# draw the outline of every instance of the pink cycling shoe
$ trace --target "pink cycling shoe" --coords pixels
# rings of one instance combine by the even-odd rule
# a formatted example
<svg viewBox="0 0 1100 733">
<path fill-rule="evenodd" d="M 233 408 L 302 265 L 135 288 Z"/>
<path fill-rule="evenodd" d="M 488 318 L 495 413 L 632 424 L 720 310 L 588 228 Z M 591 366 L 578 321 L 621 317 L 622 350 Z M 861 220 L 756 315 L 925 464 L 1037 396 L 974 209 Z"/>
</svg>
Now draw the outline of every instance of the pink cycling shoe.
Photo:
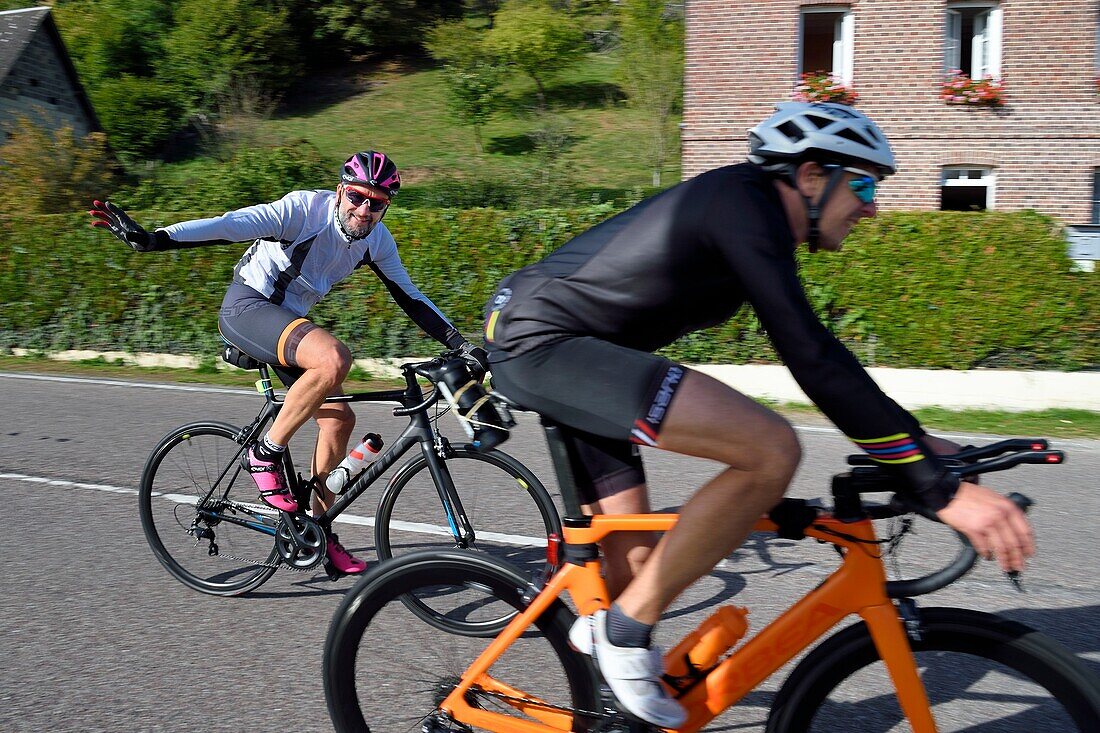
<svg viewBox="0 0 1100 733">
<path fill-rule="evenodd" d="M 242 468 L 250 473 L 258 488 L 260 500 L 273 508 L 292 513 L 298 511 L 298 504 L 288 487 L 281 463 L 264 461 L 256 457 L 254 451 L 255 445 L 251 445 L 241 459 Z"/>
<path fill-rule="evenodd" d="M 329 531 L 327 545 L 327 558 L 338 571 L 345 574 L 358 574 L 364 572 L 367 566 L 366 562 L 354 557 L 340 543 L 336 534 Z"/>
</svg>

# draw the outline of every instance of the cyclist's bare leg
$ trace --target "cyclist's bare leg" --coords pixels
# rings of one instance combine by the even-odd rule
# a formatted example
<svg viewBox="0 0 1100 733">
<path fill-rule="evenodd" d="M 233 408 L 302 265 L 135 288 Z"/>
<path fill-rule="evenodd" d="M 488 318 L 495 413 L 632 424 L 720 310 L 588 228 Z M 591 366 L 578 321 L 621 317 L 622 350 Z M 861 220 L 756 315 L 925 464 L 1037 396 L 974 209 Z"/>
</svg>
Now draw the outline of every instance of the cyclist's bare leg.
<svg viewBox="0 0 1100 733">
<path fill-rule="evenodd" d="M 610 599 L 615 600 L 638 572 L 648 557 L 659 538 L 653 532 L 617 532 L 606 537 L 599 543 L 604 558 L 603 567 L 604 576 Z M 641 484 L 601 498 L 598 502 L 582 505 L 582 511 L 587 514 L 635 514 L 651 512 L 646 484 Z"/>
<path fill-rule="evenodd" d="M 793 429 L 783 418 L 709 376 L 689 370 L 670 406 L 660 432 L 660 447 L 675 452 L 721 461 L 730 467 L 699 489 L 682 508 L 678 524 L 662 538 L 643 567 L 616 601 L 627 615 L 645 624 L 655 624 L 664 610 L 690 584 L 707 573 L 746 538 L 755 520 L 781 500 L 800 459 L 801 449 Z"/>
<path fill-rule="evenodd" d="M 349 441 L 354 429 L 356 418 L 354 412 L 347 403 L 322 404 L 314 417 L 318 427 L 318 434 L 312 461 L 312 474 L 321 480 L 321 496 L 314 495 L 312 505 L 314 515 L 321 515 L 335 500 L 335 494 L 326 488 L 323 482 L 327 475 L 346 456 Z M 330 396 L 343 394 L 343 389 L 337 388 Z"/>
<path fill-rule="evenodd" d="M 271 440 L 279 444 L 286 445 L 295 432 L 318 411 L 326 396 L 334 392 L 343 382 L 351 368 L 352 360 L 350 352 L 344 344 L 323 329 L 317 328 L 306 334 L 297 348 L 295 358 L 297 365 L 305 370 L 304 374 L 288 389 L 283 406 L 268 433 Z"/>
</svg>

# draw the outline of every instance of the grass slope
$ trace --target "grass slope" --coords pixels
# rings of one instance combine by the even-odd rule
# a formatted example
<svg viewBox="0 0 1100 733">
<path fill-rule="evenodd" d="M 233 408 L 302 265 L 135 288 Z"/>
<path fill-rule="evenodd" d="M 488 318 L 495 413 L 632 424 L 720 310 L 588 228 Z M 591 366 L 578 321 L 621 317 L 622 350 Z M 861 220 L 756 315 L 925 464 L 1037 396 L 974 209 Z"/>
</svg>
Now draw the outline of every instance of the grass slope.
<svg viewBox="0 0 1100 733">
<path fill-rule="evenodd" d="M 443 74 L 426 61 L 378 66 L 353 65 L 306 82 L 288 96 L 282 112 L 258 124 L 256 138 L 271 142 L 304 138 L 316 145 L 327 158 L 340 161 L 352 150 L 373 147 L 389 152 L 401 167 L 404 180 L 413 185 L 437 178 L 511 179 L 532 173 L 531 144 L 527 134 L 539 127 L 533 82 L 517 73 L 511 76 L 500 94 L 501 111 L 483 128 L 484 154 L 477 154 L 472 128 L 459 123 L 448 110 Z M 627 106 L 614 79 L 617 60 L 613 55 L 592 53 L 548 85 L 548 102 L 552 113 L 566 121 L 573 143 L 564 156 L 585 186 L 623 188 L 650 186 L 651 172 L 645 146 L 648 122 L 638 110 Z M 662 175 L 665 186 L 679 179 L 679 139 L 670 140 L 672 153 Z M 675 118 L 671 132 L 678 135 Z"/>
</svg>

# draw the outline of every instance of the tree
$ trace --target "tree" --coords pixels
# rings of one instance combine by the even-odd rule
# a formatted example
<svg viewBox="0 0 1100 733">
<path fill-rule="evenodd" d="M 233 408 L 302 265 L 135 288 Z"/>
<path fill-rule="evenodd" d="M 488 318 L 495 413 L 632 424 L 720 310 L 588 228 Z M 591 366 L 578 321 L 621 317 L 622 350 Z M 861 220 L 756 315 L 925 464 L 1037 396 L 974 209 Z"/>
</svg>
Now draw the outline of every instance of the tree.
<svg viewBox="0 0 1100 733">
<path fill-rule="evenodd" d="M 275 92 L 285 88 L 301 71 L 300 50 L 291 31 L 288 8 L 269 0 L 222 0 L 213 8 L 207 0 L 181 0 L 175 16 L 176 24 L 165 41 L 165 58 L 157 73 L 161 79 L 177 85 L 181 94 L 198 110 L 213 110 L 221 96 L 230 91 L 235 83 L 250 79 L 265 92 Z"/>
<path fill-rule="evenodd" d="M 432 56 L 443 63 L 444 76 L 449 92 L 449 103 L 452 111 L 464 122 L 473 128 L 476 148 L 479 153 L 483 152 L 481 129 L 497 108 L 497 93 L 504 79 L 503 70 L 485 49 L 484 34 L 468 26 L 462 20 L 437 24 L 428 35 L 427 46 Z"/>
<path fill-rule="evenodd" d="M 295 0 L 311 37 L 302 39 L 307 52 L 315 52 L 313 40 L 341 50 L 344 58 L 357 54 L 373 53 L 387 55 L 397 50 L 419 50 L 423 43 L 425 30 L 438 21 L 462 16 L 463 0 Z"/>
<path fill-rule="evenodd" d="M 665 162 L 672 116 L 682 97 L 683 81 L 683 49 L 684 33 L 683 18 L 680 12 L 671 10 L 665 0 L 622 0 L 619 7 L 619 17 L 621 33 L 621 56 L 620 73 L 629 103 L 644 112 L 651 120 L 648 151 L 654 163 L 653 185 L 660 186 L 662 168 Z"/>
<path fill-rule="evenodd" d="M 545 82 L 549 77 L 576 61 L 585 51 L 584 33 L 570 15 L 554 9 L 547 0 L 505 0 L 495 17 L 486 39 L 486 48 L 494 55 L 530 76 L 536 85 L 539 109 L 546 109 Z"/>
<path fill-rule="evenodd" d="M 119 78 L 103 80 L 91 94 L 97 115 L 108 134 L 113 149 L 127 165 L 143 159 L 156 156 L 163 144 L 184 125 L 182 104 L 174 91 L 155 79 L 125 75 Z"/>
</svg>

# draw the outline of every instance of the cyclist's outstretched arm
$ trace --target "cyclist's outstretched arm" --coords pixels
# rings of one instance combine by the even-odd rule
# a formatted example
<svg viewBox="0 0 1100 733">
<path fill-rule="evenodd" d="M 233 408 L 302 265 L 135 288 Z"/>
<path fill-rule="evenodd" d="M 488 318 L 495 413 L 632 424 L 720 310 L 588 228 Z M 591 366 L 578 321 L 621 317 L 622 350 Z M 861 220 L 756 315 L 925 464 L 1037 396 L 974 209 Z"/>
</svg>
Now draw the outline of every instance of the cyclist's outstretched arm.
<svg viewBox="0 0 1100 733">
<path fill-rule="evenodd" d="M 299 217 L 293 216 L 299 192 L 292 192 L 278 201 L 242 208 L 220 216 L 187 221 L 159 228 L 151 232 L 135 222 L 123 209 L 109 201 L 95 201 L 89 213 L 93 218 L 92 226 L 103 227 L 132 248 L 141 252 L 189 248 L 248 241 L 260 238 L 270 238 L 292 242 L 303 227 L 294 223 Z"/>
</svg>

